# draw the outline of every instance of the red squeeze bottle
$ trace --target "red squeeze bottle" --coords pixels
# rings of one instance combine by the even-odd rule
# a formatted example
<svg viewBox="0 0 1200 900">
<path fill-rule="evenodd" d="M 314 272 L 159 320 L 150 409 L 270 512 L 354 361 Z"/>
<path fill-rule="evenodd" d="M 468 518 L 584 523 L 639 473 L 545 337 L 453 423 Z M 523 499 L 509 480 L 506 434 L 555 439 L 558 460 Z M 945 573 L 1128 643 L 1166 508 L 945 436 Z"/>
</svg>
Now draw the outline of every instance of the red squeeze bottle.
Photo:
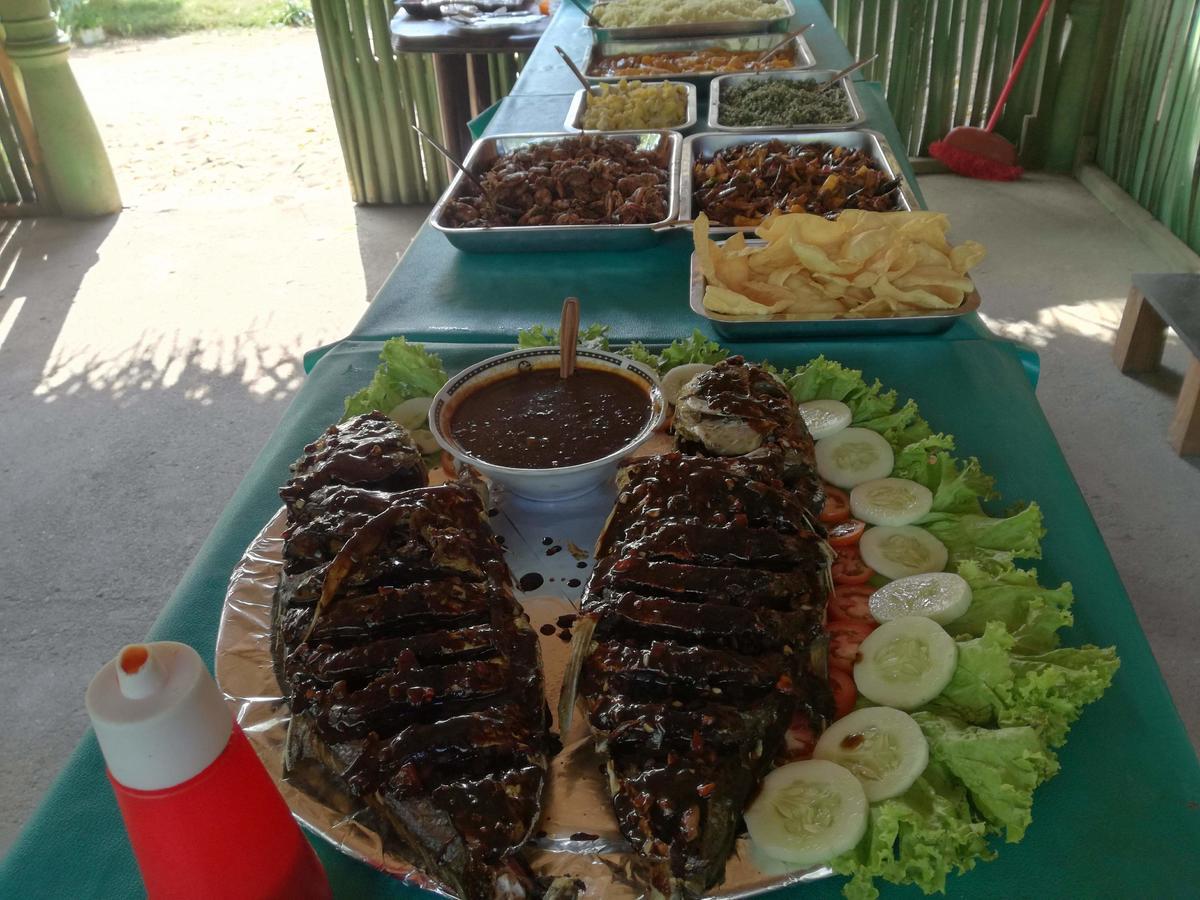
<svg viewBox="0 0 1200 900">
<path fill-rule="evenodd" d="M 226 706 L 224 698 L 195 650 L 176 641 L 128 645 L 94 677 L 86 693 L 86 703 L 149 898 L 222 898 L 226 900 L 325 900 L 332 896 L 325 873 L 278 790 Z"/>
</svg>

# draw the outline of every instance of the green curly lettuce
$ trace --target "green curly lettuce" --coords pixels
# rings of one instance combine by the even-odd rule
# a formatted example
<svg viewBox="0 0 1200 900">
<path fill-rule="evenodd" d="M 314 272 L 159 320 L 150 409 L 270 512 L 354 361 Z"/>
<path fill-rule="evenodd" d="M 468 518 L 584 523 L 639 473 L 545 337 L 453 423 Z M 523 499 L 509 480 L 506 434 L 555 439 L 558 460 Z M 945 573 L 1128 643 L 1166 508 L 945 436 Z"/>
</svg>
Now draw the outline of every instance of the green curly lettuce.
<svg viewBox="0 0 1200 900">
<path fill-rule="evenodd" d="M 1021 841 L 1031 820 L 1034 789 L 1058 772 L 1059 765 L 1055 754 L 1047 748 L 1034 728 L 1027 726 L 991 728 L 969 725 L 959 720 L 926 712 L 918 712 L 913 715 L 928 740 L 931 757 L 946 768 L 967 790 L 972 803 L 994 831 L 1004 831 L 1008 843 Z"/>
<path fill-rule="evenodd" d="M 558 345 L 559 329 L 540 324 L 536 324 L 527 329 L 518 330 L 517 347 L 523 349 Z M 594 323 L 588 326 L 580 328 L 577 340 L 577 345 L 591 350 L 608 351 L 610 347 L 608 336 L 611 326 Z"/>
<path fill-rule="evenodd" d="M 1033 728 L 1048 746 L 1057 747 L 1064 743 L 1070 726 L 1079 716 L 1084 706 L 1098 699 L 1108 687 L 1119 665 L 1114 649 L 1089 646 L 1062 648 L 1031 655 L 1014 653 L 1016 640 L 1000 620 L 987 624 L 981 637 L 959 642 L 958 665 L 948 686 L 927 708 L 932 711 L 956 717 L 969 724 L 989 727 L 1026 726 Z"/>
<path fill-rule="evenodd" d="M 975 818 L 965 790 L 938 761 L 932 760 L 920 778 L 903 795 L 870 805 L 867 833 L 855 849 L 829 863 L 835 872 L 851 877 L 842 891 L 848 900 L 872 900 L 879 895 L 873 881 L 877 877 L 898 884 L 914 884 L 927 893 L 944 893 L 947 876 L 968 871 L 981 859 L 992 859 L 995 854 L 989 849 L 986 837 L 987 825 Z"/>
<path fill-rule="evenodd" d="M 988 622 L 1001 622 L 1014 640 L 1013 651 L 1025 654 L 1043 653 L 1059 646 L 1058 631 L 1073 624 L 1073 616 L 1070 610 L 1075 598 L 1070 583 L 1051 589 L 1038 584 L 1036 571 L 1019 569 L 1010 565 L 990 566 L 969 560 L 958 563 L 955 570 L 970 586 L 972 593 L 971 604 L 966 613 L 948 625 L 947 630 L 955 637 L 982 637 Z"/>
<path fill-rule="evenodd" d="M 409 343 L 403 336 L 385 341 L 379 358 L 380 362 L 368 386 L 347 398 L 345 402 L 344 418 L 377 410 L 387 413 L 403 401 L 416 397 L 433 397 L 448 378 L 439 356 L 426 351 L 423 344 Z"/>
</svg>

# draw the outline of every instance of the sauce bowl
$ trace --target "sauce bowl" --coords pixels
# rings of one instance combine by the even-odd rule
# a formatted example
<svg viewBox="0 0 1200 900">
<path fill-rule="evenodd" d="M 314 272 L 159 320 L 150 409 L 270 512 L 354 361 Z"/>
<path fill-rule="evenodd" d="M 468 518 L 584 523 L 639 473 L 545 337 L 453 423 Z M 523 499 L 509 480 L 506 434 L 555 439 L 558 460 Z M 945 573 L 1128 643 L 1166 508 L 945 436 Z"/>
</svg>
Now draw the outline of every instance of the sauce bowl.
<svg viewBox="0 0 1200 900">
<path fill-rule="evenodd" d="M 429 411 L 430 429 L 437 443 L 459 463 L 469 465 L 518 496 L 537 501 L 560 501 L 582 496 L 614 478 L 619 462 L 648 440 L 664 420 L 668 406 L 656 374 L 646 366 L 615 354 L 579 347 L 576 366 L 619 374 L 643 385 L 648 394 L 649 418 L 637 435 L 615 451 L 597 459 L 575 465 L 547 468 L 517 468 L 490 463 L 465 450 L 452 434 L 451 419 L 460 401 L 486 384 L 529 368 L 558 368 L 560 355 L 557 345 L 518 350 L 485 359 L 452 376 L 436 395 Z"/>
</svg>

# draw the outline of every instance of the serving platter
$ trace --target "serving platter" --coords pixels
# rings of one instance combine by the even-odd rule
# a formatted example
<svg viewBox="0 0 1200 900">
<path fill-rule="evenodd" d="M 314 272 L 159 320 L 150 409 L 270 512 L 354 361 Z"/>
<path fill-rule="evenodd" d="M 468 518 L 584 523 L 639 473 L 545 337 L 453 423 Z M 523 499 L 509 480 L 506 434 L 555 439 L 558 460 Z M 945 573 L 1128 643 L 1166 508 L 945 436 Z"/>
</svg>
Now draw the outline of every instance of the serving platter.
<svg viewBox="0 0 1200 900">
<path fill-rule="evenodd" d="M 636 78 L 643 81 L 673 80 L 705 85 L 714 78 L 727 73 L 715 70 L 641 75 L 610 75 L 596 74 L 593 70 L 600 59 L 612 56 L 641 55 L 665 52 L 682 52 L 713 48 L 719 48 L 734 51 L 763 53 L 779 43 L 775 34 L 754 34 L 754 35 L 671 38 L 651 40 L 628 40 L 612 41 L 596 40 L 591 43 L 582 69 L 589 81 L 618 81 L 624 78 Z M 815 58 L 804 36 L 800 34 L 789 43 L 793 53 L 793 65 L 785 69 L 775 69 L 770 71 L 778 72 L 810 68 L 815 65 Z"/>
<path fill-rule="evenodd" d="M 640 150 L 656 152 L 661 164 L 667 171 L 667 216 L 658 222 L 645 224 L 551 225 L 478 227 L 451 227 L 441 222 L 447 207 L 462 191 L 466 178 L 459 171 L 429 215 L 433 228 L 445 235 L 452 245 L 463 251 L 484 253 L 638 249 L 662 240 L 662 233 L 654 227 L 677 218 L 680 143 L 682 138 L 678 132 L 667 130 L 643 131 L 603 132 L 604 137 L 626 142 Z M 463 163 L 464 169 L 476 176 L 482 174 L 498 158 L 535 144 L 550 143 L 578 136 L 578 132 L 551 132 L 532 134 L 510 134 L 485 137 L 475 142 Z"/>
<path fill-rule="evenodd" d="M 661 25 L 611 27 L 587 25 L 596 41 L 651 39 L 721 35 L 735 35 L 785 32 L 796 12 L 792 0 L 781 0 L 784 10 L 780 15 L 769 19 L 741 19 L 711 22 L 676 23 Z M 607 6 L 618 6 L 621 0 L 608 0 L 593 4 L 591 11 L 596 16 Z"/>
<path fill-rule="evenodd" d="M 711 157 L 714 153 L 732 147 L 761 142 L 777 140 L 787 144 L 804 145 L 822 143 L 866 151 L 879 168 L 885 172 L 889 179 L 900 179 L 897 208 L 906 212 L 923 208 L 908 182 L 904 180 L 901 167 L 885 136 L 873 130 L 829 130 L 818 132 L 777 131 L 747 134 L 724 132 L 709 132 L 693 135 L 683 139 L 679 169 L 679 196 L 677 204 L 684 227 L 691 228 L 690 223 L 699 212 L 693 194 L 693 167 L 697 159 Z M 732 234 L 736 232 L 753 232 L 756 226 L 727 226 L 713 222 L 710 227 L 711 234 Z"/>
<path fill-rule="evenodd" d="M 694 83 L 683 81 L 664 80 L 655 83 L 674 84 L 684 89 L 686 94 L 685 107 L 685 120 L 681 123 L 669 126 L 668 130 L 682 132 L 692 128 L 698 123 L 698 111 L 697 88 Z M 575 92 L 563 126 L 570 131 L 582 131 L 598 134 L 608 134 L 612 133 L 603 130 L 583 128 L 582 121 L 587 109 L 589 93 L 582 88 Z M 644 81 L 647 79 L 633 78 L 628 81 Z"/>
<path fill-rule="evenodd" d="M 960 306 L 951 310 L 932 310 L 922 313 L 909 313 L 890 316 L 866 316 L 854 318 L 809 317 L 793 313 L 779 313 L 761 316 L 737 316 L 713 312 L 705 307 L 703 301 L 707 281 L 692 253 L 688 304 L 695 314 L 709 321 L 717 335 L 730 340 L 760 340 L 815 339 L 852 336 L 864 338 L 903 335 L 930 335 L 945 332 L 966 315 L 977 312 L 982 302 L 977 290 L 967 294 Z M 765 245 L 765 241 L 750 241 L 747 245 Z"/>
<path fill-rule="evenodd" d="M 387 852 L 368 819 L 336 809 L 282 778 L 282 759 L 291 715 L 274 675 L 270 652 L 272 598 L 281 564 L 286 513 L 281 508 L 250 544 L 232 574 L 225 597 L 215 653 L 215 676 L 239 723 L 300 823 L 345 854 L 390 874 L 405 884 L 450 898 L 454 895 L 407 860 Z M 583 716 L 576 716 L 549 770 L 539 836 L 531 844 L 530 864 L 542 875 L 570 875 L 583 879 L 587 887 L 580 897 L 631 900 L 641 895 L 621 873 L 637 859 L 617 830 L 601 763 Z M 615 487 L 610 485 L 562 504 L 530 501 L 495 488 L 491 494 L 491 526 L 507 547 L 507 560 L 519 584 L 515 594 L 536 630 L 576 611 L 592 564 L 591 550 L 615 501 Z M 777 888 L 830 877 L 830 868 L 783 873 L 754 854 L 745 835 L 728 863 L 726 881 L 706 896 L 719 900 L 755 897 Z M 570 646 L 556 635 L 539 635 L 547 695 L 557 731 L 557 703 Z M 661 452 L 670 443 L 662 437 L 642 452 Z M 431 471 L 431 484 L 447 480 L 440 468 Z"/>
<path fill-rule="evenodd" d="M 721 125 L 720 120 L 721 93 L 731 88 L 758 81 L 781 80 L 811 83 L 827 81 L 835 72 L 831 70 L 811 70 L 801 71 L 784 70 L 776 72 L 728 74 L 715 78 L 710 85 L 707 118 L 708 128 L 719 132 L 762 133 L 793 131 L 805 132 L 810 131 L 855 130 L 864 125 L 867 120 L 852 79 L 845 77 L 838 80 L 837 87 L 847 103 L 850 113 L 846 121 L 833 123 L 790 125 L 778 124 L 759 126 L 745 126 Z"/>
</svg>

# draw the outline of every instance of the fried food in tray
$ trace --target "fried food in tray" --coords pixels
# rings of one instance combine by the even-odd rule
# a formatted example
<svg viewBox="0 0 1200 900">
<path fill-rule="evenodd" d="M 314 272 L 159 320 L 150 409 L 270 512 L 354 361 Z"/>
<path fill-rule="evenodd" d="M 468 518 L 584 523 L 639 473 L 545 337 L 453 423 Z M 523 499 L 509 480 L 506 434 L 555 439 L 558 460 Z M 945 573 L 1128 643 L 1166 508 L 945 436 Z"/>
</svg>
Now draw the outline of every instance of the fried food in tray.
<svg viewBox="0 0 1200 900">
<path fill-rule="evenodd" d="M 462 193 L 444 207 L 441 225 L 454 228 L 566 225 L 611 225 L 648 224 L 664 220 L 668 213 L 669 164 L 658 151 L 639 150 L 626 141 L 598 135 L 582 135 L 551 142 L 537 142 L 497 158 L 478 178 L 486 191 L 482 194 L 466 180 L 462 182 Z"/>
<path fill-rule="evenodd" d="M 284 493 L 293 497 L 285 539 L 285 565 L 275 599 L 272 644 L 276 673 L 292 711 L 284 760 L 285 777 L 341 811 L 362 816 L 380 835 L 385 848 L 409 859 L 464 898 L 563 896 L 564 886 L 535 878 L 520 854 L 539 817 L 551 740 L 537 637 L 514 598 L 511 573 L 487 521 L 481 485 L 469 480 L 434 486 L 419 486 L 392 492 L 369 489 L 395 478 L 394 466 L 379 465 L 376 481 L 361 479 L 362 470 L 350 464 L 364 444 L 347 438 L 368 428 L 374 446 L 391 448 L 397 462 L 413 444 L 405 431 L 373 413 L 327 433 L 326 446 L 311 445 Z M 315 471 L 323 473 L 322 486 L 303 493 Z M 367 456 L 377 463 L 384 450 Z"/>
<path fill-rule="evenodd" d="M 742 813 L 763 775 L 786 754 L 785 737 L 791 726 L 820 732 L 831 715 L 823 618 L 829 583 L 830 551 L 813 519 L 819 500 L 803 471 L 811 441 L 793 403 L 764 382 L 770 373 L 733 358 L 685 387 L 685 395 L 704 398 L 703 409 L 724 419 L 738 419 L 764 437 L 748 454 L 735 456 L 719 431 L 691 427 L 678 442 L 707 456 L 674 452 L 635 461 L 620 472 L 618 500 L 597 545 L 597 561 L 576 623 L 560 708 L 560 721 L 566 722 L 579 699 L 606 767 L 617 821 L 624 836 L 651 863 L 653 887 L 667 897 L 696 897 L 721 880 L 740 831 Z"/>
<path fill-rule="evenodd" d="M 634 76 L 651 76 L 669 74 L 712 73 L 728 73 L 752 71 L 788 69 L 796 64 L 795 47 L 791 45 L 779 51 L 761 64 L 756 64 L 763 52 L 759 50 L 738 51 L 718 46 L 699 49 L 626 54 L 600 57 L 593 62 L 587 74 L 597 77 Z"/>
<path fill-rule="evenodd" d="M 695 212 L 703 212 L 716 224 L 739 227 L 758 225 L 770 212 L 807 212 L 819 215 L 833 215 L 844 209 L 888 211 L 900 208 L 899 179 L 893 178 L 864 150 L 819 143 L 802 144 L 773 140 L 734 145 L 693 162 Z"/>
</svg>

